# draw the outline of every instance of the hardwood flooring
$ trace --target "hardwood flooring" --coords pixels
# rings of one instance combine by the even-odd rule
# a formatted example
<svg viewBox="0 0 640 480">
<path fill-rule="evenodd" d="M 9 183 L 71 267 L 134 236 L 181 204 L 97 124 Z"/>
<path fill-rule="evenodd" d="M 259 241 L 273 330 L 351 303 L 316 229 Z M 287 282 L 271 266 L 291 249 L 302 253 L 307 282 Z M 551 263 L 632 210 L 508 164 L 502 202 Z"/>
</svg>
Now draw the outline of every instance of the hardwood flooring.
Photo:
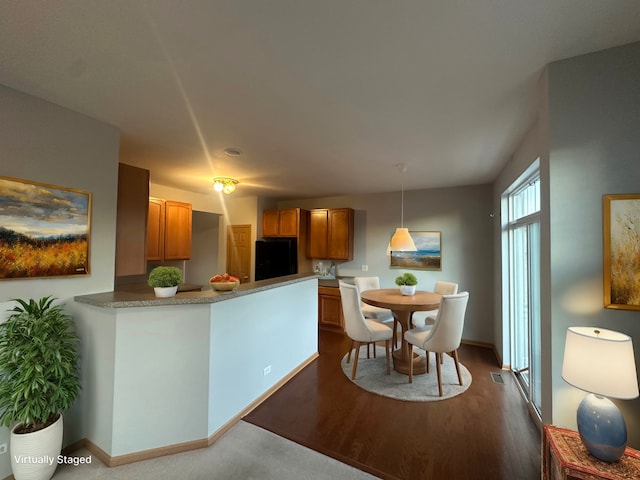
<svg viewBox="0 0 640 480">
<path fill-rule="evenodd" d="M 247 416 L 244 420 L 384 479 L 411 479 L 528 480 L 541 478 L 540 433 L 529 415 L 525 403 L 511 374 L 500 370 L 492 351 L 482 347 L 463 344 L 459 350 L 459 359 L 471 372 L 473 379 L 471 386 L 463 395 L 443 401 L 429 402 L 407 402 L 387 398 L 364 391 L 347 379 L 340 367 L 340 360 L 349 349 L 349 341 L 343 334 L 322 330 L 320 334 L 319 357 Z M 493 383 L 490 372 L 500 372 L 505 384 Z"/>
</svg>

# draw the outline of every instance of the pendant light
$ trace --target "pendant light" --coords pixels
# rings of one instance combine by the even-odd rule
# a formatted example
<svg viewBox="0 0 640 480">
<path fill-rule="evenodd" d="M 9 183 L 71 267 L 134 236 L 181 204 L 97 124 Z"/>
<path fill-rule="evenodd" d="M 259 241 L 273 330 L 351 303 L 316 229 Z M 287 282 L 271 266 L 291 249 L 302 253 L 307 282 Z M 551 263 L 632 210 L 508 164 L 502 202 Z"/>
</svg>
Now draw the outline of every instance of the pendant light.
<svg viewBox="0 0 640 480">
<path fill-rule="evenodd" d="M 404 187 L 402 182 L 401 199 L 401 226 L 397 228 L 393 236 L 392 237 L 388 247 L 388 251 L 417 251 L 415 244 L 409 233 L 408 229 L 403 227 L 404 196 Z M 406 172 L 407 168 L 404 164 L 397 165 L 402 173 Z"/>
</svg>

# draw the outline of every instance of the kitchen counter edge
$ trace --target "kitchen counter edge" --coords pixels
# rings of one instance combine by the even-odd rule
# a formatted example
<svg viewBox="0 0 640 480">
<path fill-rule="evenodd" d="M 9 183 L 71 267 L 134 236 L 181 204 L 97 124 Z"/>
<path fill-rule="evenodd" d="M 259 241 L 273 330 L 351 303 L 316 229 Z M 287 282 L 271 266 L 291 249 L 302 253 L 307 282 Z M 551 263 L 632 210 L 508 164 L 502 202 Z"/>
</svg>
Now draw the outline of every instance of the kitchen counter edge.
<svg viewBox="0 0 640 480">
<path fill-rule="evenodd" d="M 150 293 L 137 293 L 117 291 L 75 296 L 74 300 L 79 303 L 87 304 L 102 308 L 128 308 L 173 305 L 208 304 L 240 297 L 267 290 L 312 279 L 317 279 L 317 275 L 311 274 L 294 274 L 281 277 L 242 284 L 235 290 L 230 292 L 218 292 L 211 289 L 199 292 L 185 292 L 176 294 L 176 296 L 168 298 L 159 298 Z"/>
</svg>

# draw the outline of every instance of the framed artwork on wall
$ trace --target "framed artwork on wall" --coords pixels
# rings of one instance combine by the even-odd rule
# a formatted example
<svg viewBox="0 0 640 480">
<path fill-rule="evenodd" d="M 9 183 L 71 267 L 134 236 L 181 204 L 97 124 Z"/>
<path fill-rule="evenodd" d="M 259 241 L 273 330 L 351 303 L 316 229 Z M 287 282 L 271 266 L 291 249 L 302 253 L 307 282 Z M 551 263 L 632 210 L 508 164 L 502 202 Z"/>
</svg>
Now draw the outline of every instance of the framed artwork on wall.
<svg viewBox="0 0 640 480">
<path fill-rule="evenodd" d="M 89 256 L 91 193 L 73 189 L 8 177 L 0 177 L 0 279 L 39 278 L 89 274 Z"/>
<path fill-rule="evenodd" d="M 640 194 L 623 194 L 619 195 L 603 195 L 603 247 L 604 307 L 614 309 L 640 310 Z"/>
<path fill-rule="evenodd" d="M 390 251 L 390 266 L 413 269 L 441 270 L 441 264 L 442 260 L 441 251 L 441 232 L 437 231 L 409 231 L 418 251 L 413 252 L 405 251 Z"/>
</svg>

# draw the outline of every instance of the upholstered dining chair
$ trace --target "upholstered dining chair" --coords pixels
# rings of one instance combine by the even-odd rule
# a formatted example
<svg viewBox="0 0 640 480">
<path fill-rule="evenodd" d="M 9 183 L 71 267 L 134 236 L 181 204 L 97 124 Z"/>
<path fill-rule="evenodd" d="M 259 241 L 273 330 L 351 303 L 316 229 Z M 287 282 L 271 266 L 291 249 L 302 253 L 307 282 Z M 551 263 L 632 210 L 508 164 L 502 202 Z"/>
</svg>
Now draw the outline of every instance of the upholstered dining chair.
<svg viewBox="0 0 640 480">
<path fill-rule="evenodd" d="M 393 317 L 391 310 L 367 304 L 361 301 L 360 302 L 360 308 L 365 318 L 370 319 L 384 323 L 394 322 L 394 330 L 393 345 L 396 346 L 396 340 L 397 324 Z M 378 276 L 372 276 L 368 277 L 354 277 L 354 282 L 359 294 L 367 290 L 380 289 L 380 282 Z"/>
<path fill-rule="evenodd" d="M 351 353 L 355 348 L 355 356 L 352 371 L 352 380 L 355 379 L 358 362 L 360 347 L 363 344 L 369 344 L 373 343 L 375 349 L 375 342 L 381 341 L 385 341 L 386 366 L 387 374 L 390 375 L 390 342 L 393 336 L 391 328 L 379 322 L 365 318 L 360 308 L 360 300 L 358 291 L 355 285 L 350 285 L 340 280 L 339 287 L 346 332 L 351 340 L 351 344 L 347 360 L 348 364 L 351 360 Z"/>
<path fill-rule="evenodd" d="M 422 328 L 426 325 L 433 325 L 438 314 L 438 310 L 430 310 L 432 311 L 418 312 L 414 312 L 412 319 L 413 327 Z M 434 292 L 443 295 L 452 295 L 458 293 L 458 284 L 456 283 L 444 281 L 436 281 L 434 289 Z"/>
<path fill-rule="evenodd" d="M 443 296 L 434 325 L 428 325 L 423 328 L 415 328 L 405 332 L 404 338 L 409 344 L 409 358 L 412 358 L 414 345 L 426 351 L 427 374 L 429 370 L 429 352 L 434 352 L 438 379 L 439 395 L 442 396 L 441 366 L 443 352 L 451 355 L 454 361 L 459 383 L 462 386 L 462 379 L 459 366 L 457 350 L 460 344 L 464 323 L 465 314 L 469 296 L 468 292 Z M 409 383 L 413 382 L 413 362 L 410 362 L 409 377 Z"/>
</svg>

